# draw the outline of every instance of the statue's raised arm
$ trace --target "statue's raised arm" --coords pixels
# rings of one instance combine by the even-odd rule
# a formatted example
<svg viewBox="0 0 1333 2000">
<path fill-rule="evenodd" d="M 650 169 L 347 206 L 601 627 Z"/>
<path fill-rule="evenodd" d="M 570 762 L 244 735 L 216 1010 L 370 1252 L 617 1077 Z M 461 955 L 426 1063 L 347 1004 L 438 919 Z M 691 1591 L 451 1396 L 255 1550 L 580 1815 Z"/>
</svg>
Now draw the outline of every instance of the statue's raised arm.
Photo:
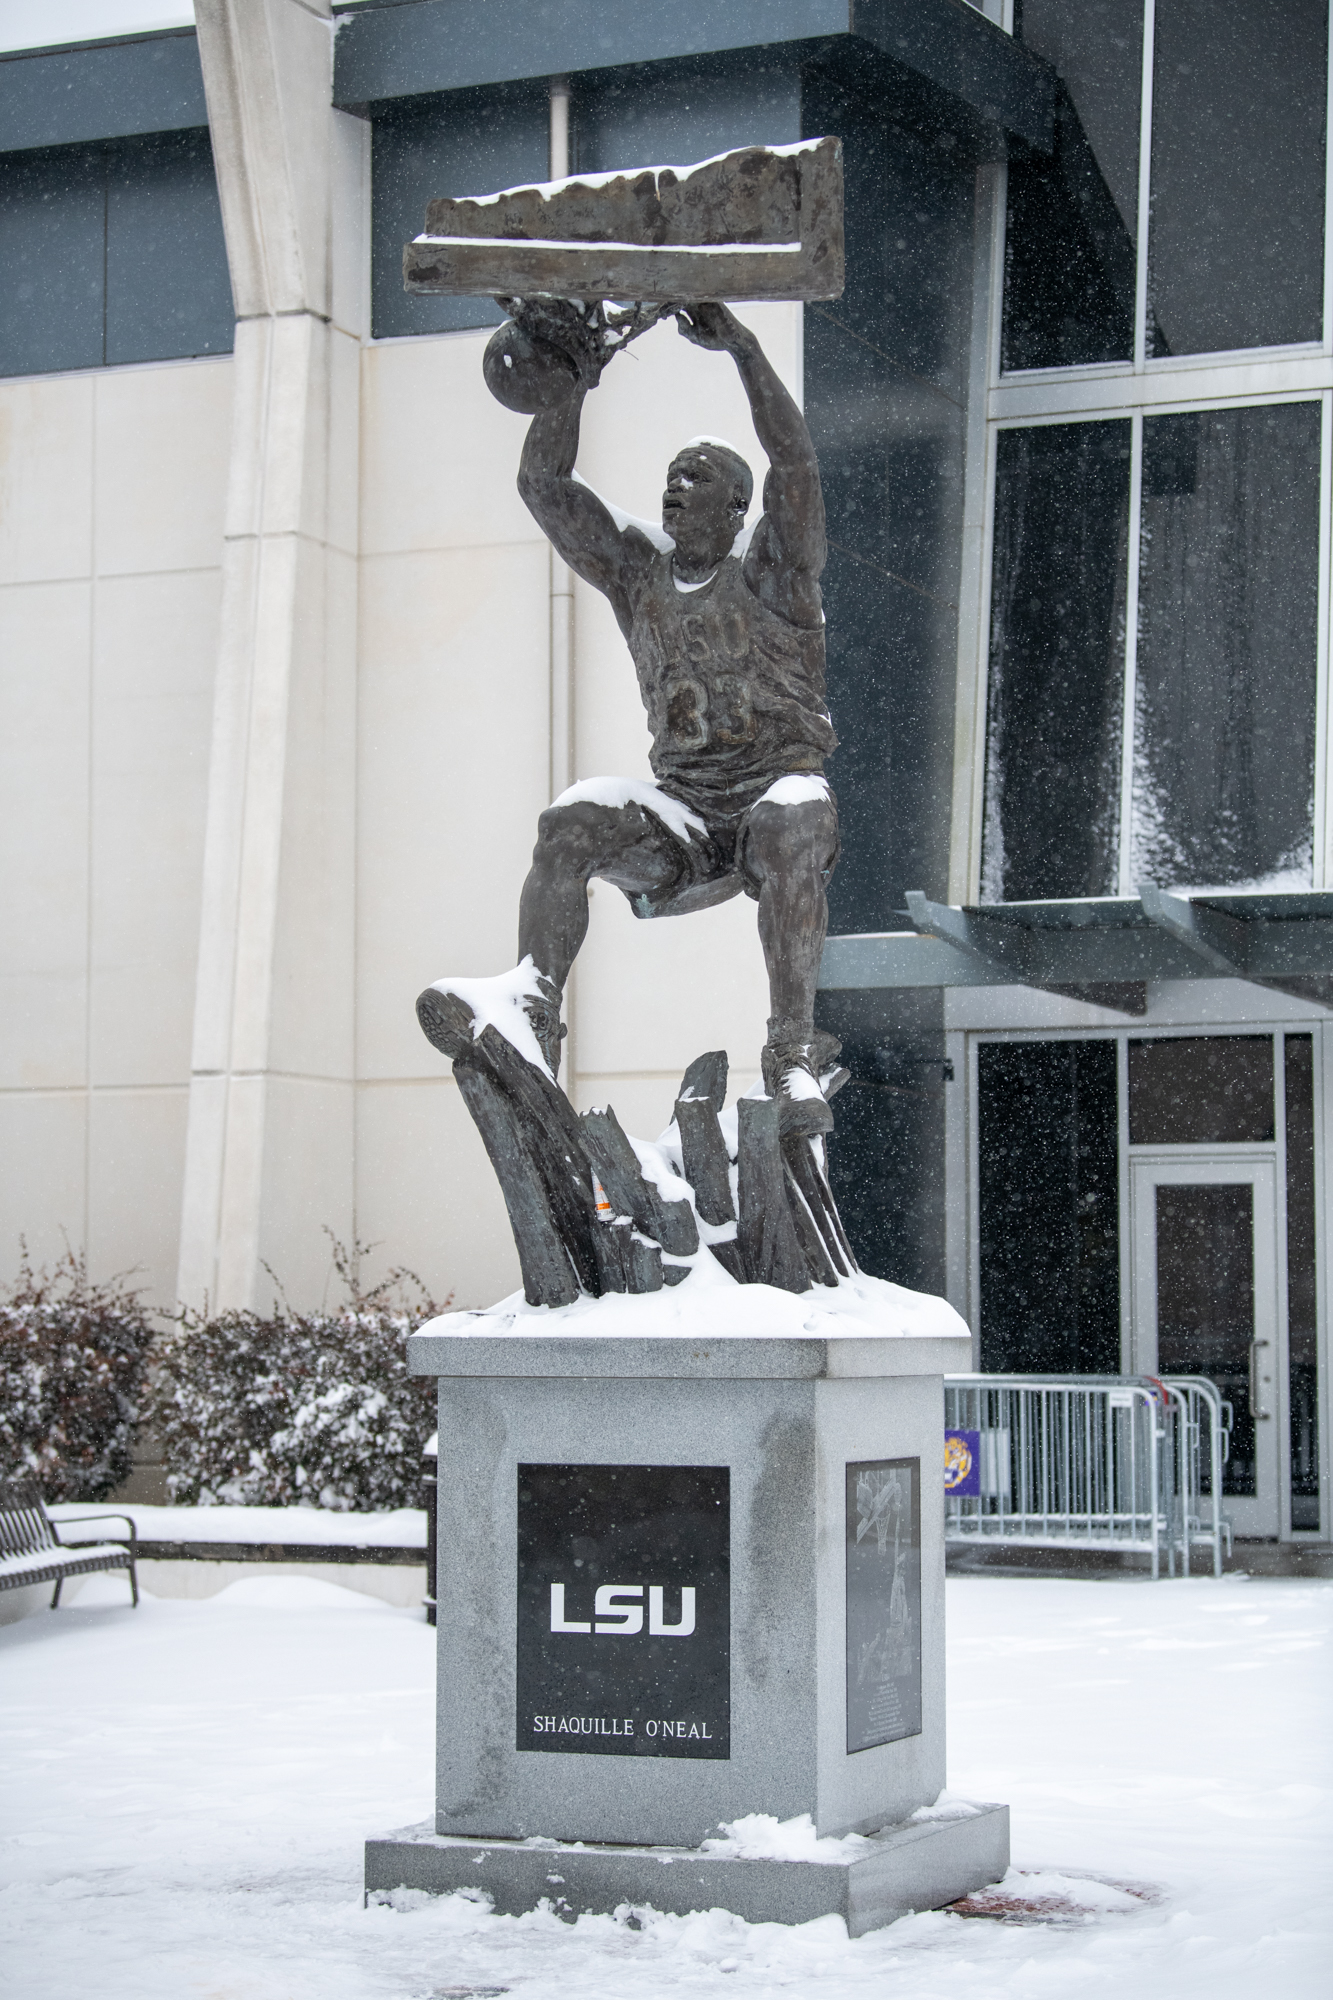
<svg viewBox="0 0 1333 2000">
<path fill-rule="evenodd" d="M 756 336 L 721 303 L 701 302 L 682 307 L 676 316 L 681 334 L 703 349 L 732 353 L 748 397 L 755 432 L 771 464 L 763 488 L 763 515 L 750 542 L 744 565 L 747 583 L 764 604 L 795 625 L 815 626 L 821 622 L 820 578 L 827 556 L 824 506 L 816 455 L 802 412 L 765 355 Z"/>
<path fill-rule="evenodd" d="M 574 474 L 585 388 L 578 383 L 564 399 L 534 414 L 524 441 L 518 478 L 519 494 L 563 560 L 585 581 L 608 596 L 622 631 L 628 634 L 632 616 L 632 577 L 654 554 L 651 542 L 633 525 L 622 530 L 597 494 Z"/>
</svg>

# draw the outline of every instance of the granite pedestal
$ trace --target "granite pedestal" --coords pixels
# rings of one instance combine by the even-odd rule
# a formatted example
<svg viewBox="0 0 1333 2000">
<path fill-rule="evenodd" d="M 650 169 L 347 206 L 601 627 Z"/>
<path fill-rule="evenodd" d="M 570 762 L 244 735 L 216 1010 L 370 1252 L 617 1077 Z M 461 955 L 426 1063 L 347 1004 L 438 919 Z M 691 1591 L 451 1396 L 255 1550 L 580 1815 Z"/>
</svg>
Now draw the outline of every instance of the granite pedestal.
<svg viewBox="0 0 1333 2000">
<path fill-rule="evenodd" d="M 574 1911 L 640 1902 L 671 1910 L 720 1904 L 744 1915 L 793 1921 L 839 1909 L 855 1930 L 951 1900 L 1004 1874 L 1009 1852 L 1004 1808 L 914 1820 L 944 1788 L 942 1376 L 969 1364 L 966 1330 L 940 1301 L 929 1332 L 901 1334 L 890 1288 L 858 1279 L 859 1319 L 808 1307 L 795 1332 L 602 1333 L 595 1313 L 558 1332 L 563 1314 L 457 1314 L 435 1321 L 409 1343 L 412 1371 L 439 1376 L 437 1809 L 434 1830 L 412 1829 L 368 1843 L 367 1889 L 489 1887 L 502 1909 L 521 1909 L 554 1892 Z M 753 1813 L 787 1821 L 808 1814 L 819 1836 L 877 1836 L 830 1863 L 701 1852 L 700 1843 Z M 786 1296 L 775 1319 L 788 1327 L 803 1301 Z"/>
</svg>

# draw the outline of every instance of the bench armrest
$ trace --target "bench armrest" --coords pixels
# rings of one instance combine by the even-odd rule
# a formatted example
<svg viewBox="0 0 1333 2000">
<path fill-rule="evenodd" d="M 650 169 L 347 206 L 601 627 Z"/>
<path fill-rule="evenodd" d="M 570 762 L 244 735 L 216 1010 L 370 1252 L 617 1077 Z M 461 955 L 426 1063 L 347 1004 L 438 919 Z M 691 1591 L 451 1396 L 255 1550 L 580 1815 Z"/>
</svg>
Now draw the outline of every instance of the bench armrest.
<svg viewBox="0 0 1333 2000">
<path fill-rule="evenodd" d="M 65 1546 L 84 1546 L 91 1540 L 118 1540 L 124 1538 L 103 1536 L 84 1538 L 82 1542 L 64 1543 L 62 1530 L 69 1526 L 82 1523 L 121 1520 L 128 1525 L 131 1550 L 137 1543 L 137 1530 L 134 1518 L 126 1514 L 109 1513 L 79 1517 L 66 1517 L 50 1522 L 58 1544 Z"/>
</svg>

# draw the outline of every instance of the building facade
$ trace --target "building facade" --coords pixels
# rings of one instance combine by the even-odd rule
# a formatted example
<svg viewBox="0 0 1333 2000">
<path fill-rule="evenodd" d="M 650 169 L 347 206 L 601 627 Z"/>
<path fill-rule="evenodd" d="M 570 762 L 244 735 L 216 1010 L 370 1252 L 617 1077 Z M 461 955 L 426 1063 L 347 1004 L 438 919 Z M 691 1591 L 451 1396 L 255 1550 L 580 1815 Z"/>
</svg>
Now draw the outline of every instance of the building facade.
<svg viewBox="0 0 1333 2000">
<path fill-rule="evenodd" d="M 513 489 L 523 427 L 481 385 L 492 302 L 407 298 L 399 258 L 429 198 L 836 132 L 846 153 L 848 289 L 836 303 L 741 309 L 804 404 L 821 456 L 831 528 L 826 600 L 842 840 L 820 1007 L 850 1060 L 833 1169 L 866 1268 L 950 1296 L 971 1322 L 986 1369 L 1213 1374 L 1236 1408 L 1228 1503 L 1243 1534 L 1327 1533 L 1327 1139 L 1333 955 L 1326 693 L 1333 342 L 1327 279 L 1327 0 L 727 0 L 478 7 L 465 0 L 197 0 L 197 28 L 0 58 L 0 473 L 6 847 L 3 1256 L 84 1245 L 98 1270 L 140 1266 L 159 1298 L 257 1303 L 276 1270 L 293 1299 L 320 1295 L 331 1229 L 476 1304 L 516 1282 L 501 1201 L 456 1090 L 415 1027 L 410 1001 L 428 979 L 512 963 L 514 908 L 538 810 L 576 777 L 646 773 L 647 736 L 630 665 L 606 605 L 555 562 Z M 726 1045 L 739 1090 L 755 1078 L 767 1002 L 749 903 L 646 926 L 604 885 L 570 994 L 569 1089 L 654 1132 L 691 1057 Z M 588 402 L 580 469 L 604 493 L 651 516 L 670 452 L 703 429 L 758 452 L 733 370 L 657 329 Z"/>
</svg>

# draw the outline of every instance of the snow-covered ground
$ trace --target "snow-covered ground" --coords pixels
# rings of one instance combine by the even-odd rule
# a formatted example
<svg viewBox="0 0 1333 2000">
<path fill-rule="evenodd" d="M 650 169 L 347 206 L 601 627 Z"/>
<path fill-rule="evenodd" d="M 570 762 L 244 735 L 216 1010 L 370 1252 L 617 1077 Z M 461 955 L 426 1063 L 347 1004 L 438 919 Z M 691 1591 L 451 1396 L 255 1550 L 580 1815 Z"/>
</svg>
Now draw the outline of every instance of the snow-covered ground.
<svg viewBox="0 0 1333 2000">
<path fill-rule="evenodd" d="M 1108 1996 L 1108 2000 L 1310 2000 L 1327 1992 L 1333 1955 L 1333 1699 L 1333 1584 L 1232 1578 L 1169 1583 L 966 1577 L 949 1581 L 951 1786 L 956 1794 L 1011 1802 L 1016 1866 L 1045 1873 L 1018 1888 L 1083 1904 L 1085 1919 L 1062 1927 L 1021 1927 L 927 1912 L 851 1944 L 836 1918 L 790 1930 L 707 1913 L 688 1919 L 496 1918 L 478 1901 L 400 1896 L 397 1907 L 362 1908 L 358 1886 L 363 1836 L 426 1817 L 431 1805 L 433 1637 L 417 1615 L 305 1579 L 254 1577 L 205 1602 L 151 1601 L 131 1613 L 121 1578 L 95 1578 L 73 1606 L 0 1630 L 0 1993 L 27 2000 L 401 2000 L 505 1990 L 520 2000 L 705 2000 L 721 1994 L 835 2000 Z M 1084 1881 L 1077 1872 L 1156 1887 L 1160 1901 L 1141 1904 Z"/>
</svg>

